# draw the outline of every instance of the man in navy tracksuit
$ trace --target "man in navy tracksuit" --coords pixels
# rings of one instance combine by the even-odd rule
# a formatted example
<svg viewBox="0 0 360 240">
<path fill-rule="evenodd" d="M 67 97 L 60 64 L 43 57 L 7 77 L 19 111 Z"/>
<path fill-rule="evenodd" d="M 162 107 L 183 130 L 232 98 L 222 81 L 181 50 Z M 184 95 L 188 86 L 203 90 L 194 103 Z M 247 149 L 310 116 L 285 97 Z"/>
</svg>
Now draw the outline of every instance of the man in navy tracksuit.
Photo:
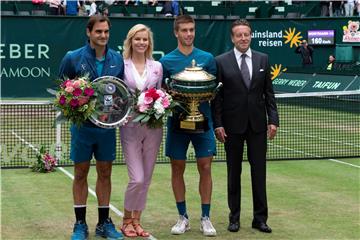
<svg viewBox="0 0 360 240">
<path fill-rule="evenodd" d="M 115 129 L 107 129 L 98 127 L 89 121 L 79 126 L 71 125 L 71 148 L 70 157 L 74 162 L 74 176 L 73 189 L 74 207 L 76 219 L 71 240 L 80 240 L 87 239 L 88 235 L 88 228 L 86 222 L 86 204 L 88 192 L 87 176 L 90 168 L 90 161 L 94 155 L 96 162 L 97 177 L 96 190 L 98 201 L 98 207 L 99 219 L 96 229 L 96 235 L 110 239 L 123 239 L 122 234 L 117 231 L 109 215 L 109 206 L 111 190 L 111 177 L 112 163 L 115 158 L 115 148 L 116 144 Z M 101 76 L 114 76 L 119 78 L 123 78 L 124 64 L 121 55 L 112 49 L 108 49 L 107 45 L 109 37 L 110 22 L 108 18 L 103 16 L 92 16 L 89 20 L 87 26 L 87 35 L 90 41 L 85 46 L 76 50 L 68 52 L 62 60 L 60 68 L 60 77 L 72 79 L 89 74 L 91 81 Z"/>
</svg>

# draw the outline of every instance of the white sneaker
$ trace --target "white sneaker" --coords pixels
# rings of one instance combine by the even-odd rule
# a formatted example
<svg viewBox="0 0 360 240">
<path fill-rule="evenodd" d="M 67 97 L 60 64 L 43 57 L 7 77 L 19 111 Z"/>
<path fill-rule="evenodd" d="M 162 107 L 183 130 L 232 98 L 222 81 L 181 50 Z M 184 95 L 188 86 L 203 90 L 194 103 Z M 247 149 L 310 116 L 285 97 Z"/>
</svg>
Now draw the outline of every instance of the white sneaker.
<svg viewBox="0 0 360 240">
<path fill-rule="evenodd" d="M 171 230 L 171 234 L 177 235 L 182 234 L 191 229 L 190 228 L 189 220 L 185 217 L 181 215 L 180 214 L 178 221 L 177 219 L 177 223 L 173 226 Z"/>
<path fill-rule="evenodd" d="M 210 220 L 209 217 L 203 217 L 201 218 L 200 227 L 200 231 L 203 232 L 203 235 L 208 236 L 216 236 L 217 233 Z"/>
</svg>

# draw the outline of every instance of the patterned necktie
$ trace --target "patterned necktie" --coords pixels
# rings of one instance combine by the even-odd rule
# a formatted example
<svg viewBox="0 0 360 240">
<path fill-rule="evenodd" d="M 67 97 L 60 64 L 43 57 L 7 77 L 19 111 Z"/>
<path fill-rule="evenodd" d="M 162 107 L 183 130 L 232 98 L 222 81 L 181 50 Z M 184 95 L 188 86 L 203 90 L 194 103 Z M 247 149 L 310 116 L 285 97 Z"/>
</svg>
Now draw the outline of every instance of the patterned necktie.
<svg viewBox="0 0 360 240">
<path fill-rule="evenodd" d="M 246 61 L 245 59 L 247 55 L 246 54 L 242 54 L 241 57 L 242 58 L 241 65 L 241 73 L 244 80 L 244 82 L 247 88 L 249 89 L 250 85 L 250 75 L 248 65 L 247 66 Z"/>
</svg>

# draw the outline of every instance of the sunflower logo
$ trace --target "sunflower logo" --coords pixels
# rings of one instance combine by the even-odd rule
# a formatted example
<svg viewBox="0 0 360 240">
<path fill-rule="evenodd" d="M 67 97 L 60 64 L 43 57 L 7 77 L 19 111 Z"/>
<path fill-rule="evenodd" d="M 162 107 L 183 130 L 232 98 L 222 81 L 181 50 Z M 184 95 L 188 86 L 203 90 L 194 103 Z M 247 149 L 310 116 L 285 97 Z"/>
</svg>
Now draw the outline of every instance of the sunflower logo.
<svg viewBox="0 0 360 240">
<path fill-rule="evenodd" d="M 296 48 L 301 42 L 302 37 L 303 38 L 301 35 L 301 32 L 297 32 L 296 34 L 296 28 L 294 27 L 293 29 L 289 28 L 288 30 L 285 30 L 285 35 L 283 37 L 286 39 L 285 44 L 290 43 L 290 48 L 291 48 L 295 45 Z"/>
<path fill-rule="evenodd" d="M 283 69 L 282 64 L 276 64 L 273 66 L 271 66 L 271 80 L 273 80 L 278 77 L 281 73 L 287 71 L 287 68 L 284 67 Z"/>
</svg>

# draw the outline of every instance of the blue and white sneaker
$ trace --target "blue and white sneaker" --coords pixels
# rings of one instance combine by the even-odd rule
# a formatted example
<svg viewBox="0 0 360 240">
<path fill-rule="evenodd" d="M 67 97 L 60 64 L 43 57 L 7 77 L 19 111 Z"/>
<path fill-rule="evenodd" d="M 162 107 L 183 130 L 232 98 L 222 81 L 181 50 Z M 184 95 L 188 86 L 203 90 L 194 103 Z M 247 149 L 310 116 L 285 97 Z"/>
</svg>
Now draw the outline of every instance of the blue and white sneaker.
<svg viewBox="0 0 360 240">
<path fill-rule="evenodd" d="M 116 230 L 115 226 L 112 221 L 111 218 L 107 218 L 103 224 L 97 224 L 95 234 L 96 232 L 96 237 L 100 237 L 105 238 L 108 240 L 123 240 L 124 238 L 122 234 Z"/>
<path fill-rule="evenodd" d="M 88 238 L 88 227 L 86 223 L 82 221 L 78 221 L 74 224 L 73 233 L 71 237 L 71 240 L 87 240 Z"/>
</svg>

